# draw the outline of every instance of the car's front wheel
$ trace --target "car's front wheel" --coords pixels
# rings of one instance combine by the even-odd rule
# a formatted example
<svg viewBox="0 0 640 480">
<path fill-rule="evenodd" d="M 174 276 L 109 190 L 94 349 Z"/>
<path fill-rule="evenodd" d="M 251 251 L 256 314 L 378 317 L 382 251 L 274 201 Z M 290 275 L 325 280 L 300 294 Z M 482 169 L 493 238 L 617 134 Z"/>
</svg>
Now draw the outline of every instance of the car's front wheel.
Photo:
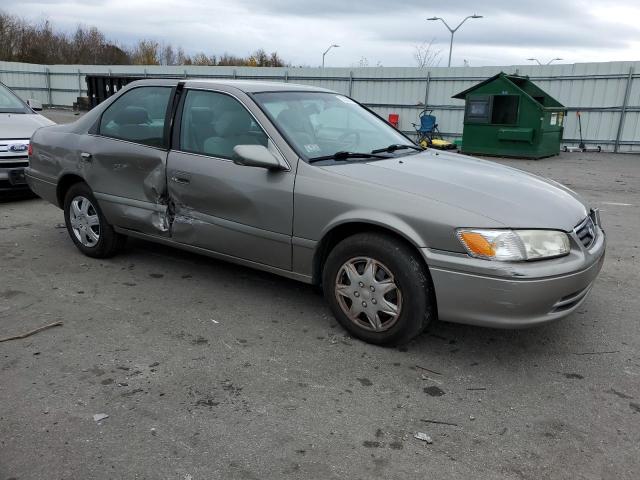
<svg viewBox="0 0 640 480">
<path fill-rule="evenodd" d="M 126 237 L 117 233 L 107 221 L 89 187 L 84 183 L 75 183 L 68 191 L 65 197 L 64 208 L 65 223 L 69 234 L 77 248 L 87 256 L 99 258 L 106 258 L 114 255 L 123 245 Z"/>
<path fill-rule="evenodd" d="M 388 235 L 376 233 L 362 233 L 347 238 L 335 246 L 328 256 L 323 271 L 323 289 L 325 297 L 338 321 L 353 335 L 367 342 L 383 345 L 395 345 L 407 342 L 423 331 L 435 315 L 435 303 L 432 284 L 429 273 L 416 252 L 408 245 Z"/>
</svg>

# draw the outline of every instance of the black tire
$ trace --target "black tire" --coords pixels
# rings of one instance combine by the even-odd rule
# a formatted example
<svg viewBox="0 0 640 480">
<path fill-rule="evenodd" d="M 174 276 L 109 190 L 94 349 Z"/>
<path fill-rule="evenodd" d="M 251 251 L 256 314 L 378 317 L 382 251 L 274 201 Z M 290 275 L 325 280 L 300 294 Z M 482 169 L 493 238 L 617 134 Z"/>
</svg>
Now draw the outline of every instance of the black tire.
<svg viewBox="0 0 640 480">
<path fill-rule="evenodd" d="M 88 185 L 82 182 L 71 185 L 65 196 L 64 205 L 64 215 L 66 227 L 69 235 L 76 246 L 82 253 L 90 257 L 99 258 L 107 258 L 113 256 L 123 247 L 127 237 L 117 233 L 107 221 Z M 88 246 L 83 244 L 77 237 L 72 226 L 70 210 L 74 199 L 80 197 L 86 198 L 92 206 L 91 212 L 97 215 L 99 223 L 99 237 L 95 245 Z"/>
<path fill-rule="evenodd" d="M 436 316 L 436 306 L 433 285 L 428 270 L 415 250 L 408 245 L 390 235 L 371 232 L 353 235 L 338 243 L 328 255 L 323 270 L 323 289 L 325 298 L 339 323 L 354 336 L 372 344 L 391 346 L 405 344 L 424 331 L 427 326 Z M 381 331 L 375 331 L 364 328 L 346 314 L 336 291 L 339 275 L 343 275 L 342 267 L 348 262 L 363 257 L 368 257 L 378 262 L 391 273 L 398 288 L 401 301 L 400 313 L 388 329 Z M 366 284 L 362 294 L 368 293 Z"/>
</svg>

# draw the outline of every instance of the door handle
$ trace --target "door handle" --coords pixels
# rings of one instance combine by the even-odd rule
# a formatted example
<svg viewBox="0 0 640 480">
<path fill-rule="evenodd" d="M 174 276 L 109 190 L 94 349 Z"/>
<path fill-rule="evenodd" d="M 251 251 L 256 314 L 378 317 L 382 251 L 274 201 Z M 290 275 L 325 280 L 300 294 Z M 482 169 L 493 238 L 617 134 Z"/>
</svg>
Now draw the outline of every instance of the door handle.
<svg viewBox="0 0 640 480">
<path fill-rule="evenodd" d="M 92 154 L 87 152 L 81 152 L 81 158 L 86 161 L 91 161 L 92 157 Z"/>
<path fill-rule="evenodd" d="M 183 184 L 189 184 L 190 182 L 190 177 L 191 176 L 180 173 L 175 173 L 171 178 L 172 181 L 176 183 Z"/>
</svg>

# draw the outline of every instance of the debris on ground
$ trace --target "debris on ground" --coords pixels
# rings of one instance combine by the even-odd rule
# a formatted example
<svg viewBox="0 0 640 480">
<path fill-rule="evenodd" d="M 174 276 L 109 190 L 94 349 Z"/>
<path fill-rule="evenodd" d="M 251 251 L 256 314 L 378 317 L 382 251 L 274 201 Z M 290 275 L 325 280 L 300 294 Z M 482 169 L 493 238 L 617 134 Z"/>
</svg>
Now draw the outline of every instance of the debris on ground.
<svg viewBox="0 0 640 480">
<path fill-rule="evenodd" d="M 427 434 L 422 432 L 418 432 L 414 434 L 414 438 L 425 442 L 428 444 L 432 444 L 433 442 L 432 438 Z"/>
<path fill-rule="evenodd" d="M 13 336 L 4 338 L 0 338 L 0 343 L 2 342 L 19 339 L 23 339 L 40 332 L 44 330 L 58 326 L 62 326 L 64 322 L 60 321 L 55 322 L 35 329 L 20 335 Z"/>
<path fill-rule="evenodd" d="M 573 352 L 574 355 L 582 356 L 583 355 L 596 355 L 613 354 L 621 352 L 618 350 L 614 350 L 612 351 L 598 351 L 578 352 Z"/>
<path fill-rule="evenodd" d="M 95 422 L 99 422 L 108 418 L 109 418 L 109 416 L 108 414 L 100 413 L 99 414 L 95 414 L 93 415 L 93 419 Z"/>
<path fill-rule="evenodd" d="M 437 379 L 426 374 L 422 374 L 421 377 L 421 379 L 435 383 L 442 386 L 443 382 Z"/>
<path fill-rule="evenodd" d="M 421 419 L 422 422 L 434 424 L 450 426 L 458 426 L 458 424 L 450 422 L 436 420 L 428 419 Z"/>
<path fill-rule="evenodd" d="M 430 386 L 424 388 L 423 391 L 430 396 L 435 397 L 437 397 L 445 395 L 445 391 L 440 388 L 436 386 Z"/>
<path fill-rule="evenodd" d="M 442 375 L 441 373 L 419 365 L 416 365 L 416 368 L 429 372 L 436 375 Z"/>
</svg>

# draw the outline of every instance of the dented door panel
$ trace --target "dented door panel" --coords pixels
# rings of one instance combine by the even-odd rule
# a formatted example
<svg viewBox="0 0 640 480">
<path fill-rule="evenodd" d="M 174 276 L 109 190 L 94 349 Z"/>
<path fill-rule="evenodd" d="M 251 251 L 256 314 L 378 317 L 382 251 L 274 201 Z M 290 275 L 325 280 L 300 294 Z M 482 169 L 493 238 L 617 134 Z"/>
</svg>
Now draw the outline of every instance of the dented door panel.
<svg viewBox="0 0 640 480">
<path fill-rule="evenodd" d="M 91 157 L 83 160 L 83 175 L 98 199 L 103 210 L 110 222 L 122 227 L 150 234 L 169 235 L 169 227 L 167 219 L 167 195 L 166 164 L 167 152 L 161 149 L 101 136 L 90 136 L 90 148 L 86 148 Z"/>
<path fill-rule="evenodd" d="M 291 239 L 293 212 L 293 195 L 294 173 L 289 171 L 276 171 L 237 165 L 229 160 L 175 151 L 170 151 L 167 164 L 168 190 L 171 208 L 171 236 L 175 241 L 208 249 L 220 253 L 287 270 L 291 269 Z"/>
</svg>

